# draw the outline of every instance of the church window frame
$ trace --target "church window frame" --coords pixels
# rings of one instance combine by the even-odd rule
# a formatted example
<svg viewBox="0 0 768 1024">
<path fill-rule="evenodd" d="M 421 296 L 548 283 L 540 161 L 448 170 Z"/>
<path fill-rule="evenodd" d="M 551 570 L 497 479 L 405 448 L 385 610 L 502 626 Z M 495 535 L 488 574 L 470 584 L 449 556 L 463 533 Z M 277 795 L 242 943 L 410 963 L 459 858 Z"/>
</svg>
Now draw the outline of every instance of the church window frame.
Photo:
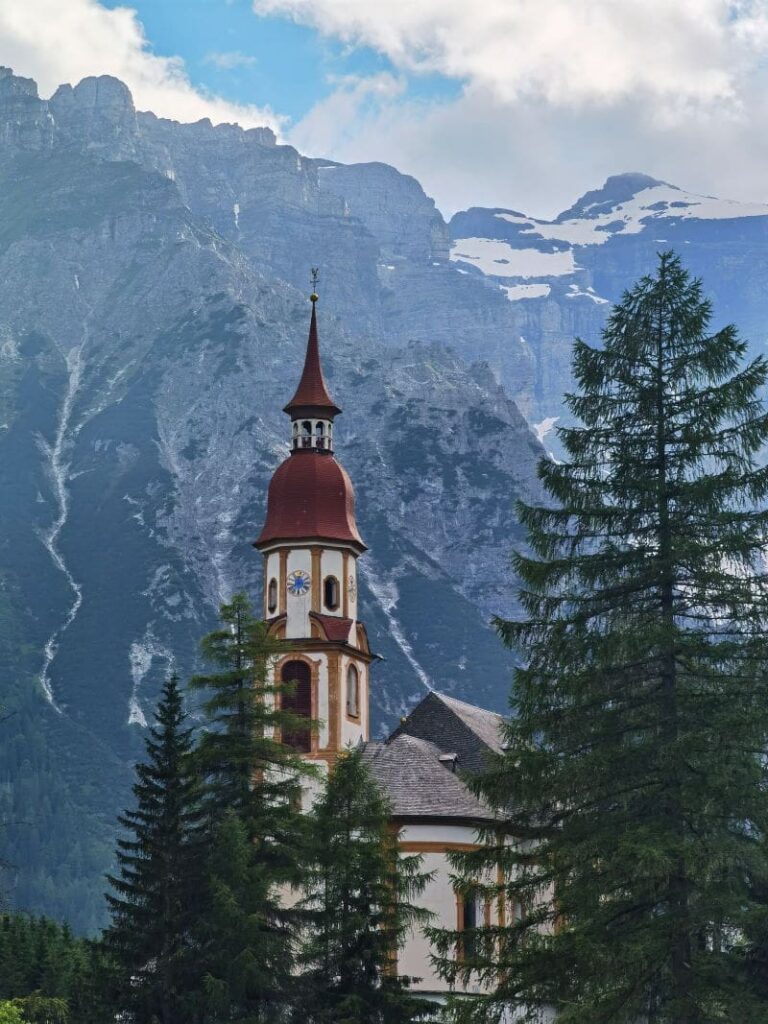
<svg viewBox="0 0 768 1024">
<path fill-rule="evenodd" d="M 323 602 L 326 609 L 333 611 L 337 611 L 340 606 L 341 600 L 341 589 L 339 581 L 335 575 L 329 574 L 323 579 Z"/>
<path fill-rule="evenodd" d="M 348 718 L 356 719 L 360 719 L 360 672 L 358 668 L 354 663 L 350 663 L 347 668 L 346 675 L 346 713 Z"/>
<path fill-rule="evenodd" d="M 267 609 L 270 614 L 272 614 L 277 610 L 278 604 L 278 583 L 276 578 L 272 577 L 269 581 L 267 591 Z"/>
<path fill-rule="evenodd" d="M 488 923 L 489 908 L 485 905 L 481 916 L 479 895 L 477 889 L 456 890 L 456 930 L 459 934 L 457 945 L 457 958 L 460 963 L 473 958 L 477 954 L 479 934 L 477 930 Z"/>
<path fill-rule="evenodd" d="M 306 719 L 306 726 L 289 733 L 284 727 L 281 731 L 281 741 L 292 748 L 297 754 L 312 754 L 315 748 L 315 734 L 312 728 L 312 723 L 315 718 L 316 674 L 314 666 L 306 659 L 292 654 L 279 664 L 280 693 L 280 706 L 282 710 L 296 713 L 296 717 Z M 296 683 L 295 688 L 291 691 L 281 688 L 287 683 Z M 292 672 L 297 674 L 291 677 Z"/>
</svg>

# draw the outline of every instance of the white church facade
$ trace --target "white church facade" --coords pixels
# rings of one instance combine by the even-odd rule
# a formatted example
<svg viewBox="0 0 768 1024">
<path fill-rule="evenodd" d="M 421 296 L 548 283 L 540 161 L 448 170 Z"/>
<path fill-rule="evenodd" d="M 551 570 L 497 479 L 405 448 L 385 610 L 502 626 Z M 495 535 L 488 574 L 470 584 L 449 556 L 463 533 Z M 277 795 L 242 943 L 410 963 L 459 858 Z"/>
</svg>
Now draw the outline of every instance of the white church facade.
<svg viewBox="0 0 768 1024">
<path fill-rule="evenodd" d="M 364 624 L 358 618 L 357 560 L 367 551 L 356 524 L 353 486 L 333 451 L 334 418 L 341 412 L 329 396 L 320 361 L 316 307 L 317 297 L 314 293 L 305 365 L 296 393 L 284 410 L 292 421 L 290 454 L 276 470 L 269 485 L 266 520 L 254 546 L 262 553 L 264 564 L 263 613 L 273 636 L 286 642 L 287 651 L 272 666 L 276 678 L 295 682 L 289 700 L 293 713 L 319 722 L 319 728 L 296 733 L 289 741 L 314 763 L 330 768 L 341 750 L 361 743 L 372 774 L 389 798 L 402 850 L 423 855 L 423 868 L 433 874 L 420 901 L 434 915 L 432 925 L 461 929 L 485 922 L 496 923 L 506 908 L 463 900 L 453 888 L 448 852 L 475 846 L 478 826 L 492 817 L 464 783 L 464 776 L 481 770 L 488 753 L 500 751 L 500 716 L 434 691 L 427 694 L 384 742 L 371 742 L 369 710 L 370 674 L 375 655 L 371 652 Z M 413 989 L 441 1000 L 448 989 L 433 967 L 427 936 L 415 931 L 398 952 L 398 971 L 418 979 Z"/>
</svg>

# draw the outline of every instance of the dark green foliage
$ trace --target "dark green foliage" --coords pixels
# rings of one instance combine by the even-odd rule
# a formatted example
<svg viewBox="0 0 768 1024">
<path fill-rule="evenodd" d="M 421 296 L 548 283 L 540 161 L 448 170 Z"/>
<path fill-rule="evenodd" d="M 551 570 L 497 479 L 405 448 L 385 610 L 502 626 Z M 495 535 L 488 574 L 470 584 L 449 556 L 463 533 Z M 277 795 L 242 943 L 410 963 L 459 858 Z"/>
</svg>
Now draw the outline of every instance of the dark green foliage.
<svg viewBox="0 0 768 1024">
<path fill-rule="evenodd" d="M 51 997 L 68 997 L 73 989 L 73 980 L 77 976 L 87 952 L 87 940 L 75 938 L 67 927 L 46 919 L 7 914 L 0 917 L 0 999 L 10 999 L 28 996 L 34 993 Z"/>
<path fill-rule="evenodd" d="M 117 966 L 121 1010 L 130 1010 L 134 1024 L 178 1024 L 193 1017 L 188 1001 L 192 982 L 198 975 L 192 928 L 199 912 L 203 881 L 203 834 L 200 789 L 191 756 L 193 743 L 177 680 L 174 676 L 164 686 L 154 725 L 146 738 L 146 761 L 137 766 L 137 780 L 134 786 L 135 808 L 124 814 L 119 821 L 127 835 L 118 842 L 119 877 L 110 877 L 113 893 L 106 895 L 113 919 L 105 940 Z"/>
<path fill-rule="evenodd" d="M 421 857 L 398 855 L 396 834 L 391 827 L 389 806 L 371 776 L 359 750 L 340 756 L 311 815 L 305 898 L 300 906 L 306 915 L 300 961 L 303 970 L 294 1020 L 299 1024 L 402 1024 L 424 1018 L 435 1006 L 409 993 L 411 979 L 393 974 L 393 963 L 398 947 L 411 925 L 424 923 L 428 914 L 411 902 L 422 892 L 428 877 L 420 869 Z"/>
<path fill-rule="evenodd" d="M 292 999 L 291 954 L 292 933 L 289 916 L 281 906 L 274 874 L 261 859 L 242 819 L 230 810 L 223 814 L 216 824 L 209 861 L 209 900 L 201 923 L 202 954 L 198 965 L 202 976 L 200 1004 L 206 1022 L 270 1022 L 279 1020 Z"/>
<path fill-rule="evenodd" d="M 578 390 L 567 402 L 580 425 L 559 430 L 569 460 L 541 462 L 540 476 L 553 500 L 552 507 L 519 507 L 534 554 L 515 556 L 526 620 L 498 623 L 503 638 L 528 658 L 515 677 L 505 750 L 477 787 L 498 809 L 512 846 L 499 845 L 494 833 L 480 852 L 457 858 L 467 885 L 485 868 L 506 870 L 507 928 L 482 929 L 464 966 L 450 961 L 457 936 L 441 936 L 445 975 L 485 978 L 494 995 L 459 1009 L 459 1016 L 493 1020 L 504 1000 L 557 1007 L 561 1024 L 701 1024 L 768 1020 L 768 1004 L 746 982 L 744 941 L 765 915 L 753 883 L 766 877 L 768 694 L 766 671 L 767 587 L 761 553 L 766 547 L 768 472 L 753 460 L 768 439 L 768 421 L 758 397 L 768 376 L 764 358 L 743 365 L 745 347 L 732 327 L 708 335 L 710 308 L 676 257 L 662 255 L 656 276 L 642 279 L 616 307 L 605 330 L 602 350 L 577 341 L 573 361 Z M 499 891 L 488 883 L 479 890 L 493 900 Z"/>
<path fill-rule="evenodd" d="M 114 1016 L 107 958 L 99 944 L 73 936 L 67 927 L 46 919 L 4 914 L 0 919 L 0 1005 L 13 1007 L 27 1024 L 108 1024 Z"/>
<path fill-rule="evenodd" d="M 35 994 L 24 998 L 13 1000 L 10 1005 L 20 1012 L 24 1024 L 70 1024 L 70 1016 L 67 1000 L 60 997 L 47 997 Z M 2 1017 L 0 1017 L 0 1024 L 2 1024 Z"/>
<path fill-rule="evenodd" d="M 192 678 L 191 687 L 205 694 L 204 709 L 209 727 L 201 736 L 196 756 L 200 771 L 205 781 L 208 811 L 214 819 L 228 810 L 235 812 L 263 845 L 265 857 L 285 861 L 286 866 L 295 860 L 295 852 L 290 852 L 301 817 L 295 812 L 286 813 L 286 805 L 295 809 L 302 775 L 308 771 L 304 761 L 279 740 L 282 731 L 290 732 L 305 723 L 279 707 L 279 686 L 267 681 L 269 661 L 283 651 L 281 644 L 267 637 L 266 625 L 254 618 L 248 599 L 244 594 L 236 594 L 230 603 L 221 606 L 222 628 L 207 635 L 201 645 L 203 657 L 211 664 L 213 672 Z"/>
<path fill-rule="evenodd" d="M 114 832 L 100 804 L 100 773 L 108 770 L 113 778 L 112 793 L 122 800 L 122 769 L 116 770 L 113 756 L 88 733 L 55 713 L 38 693 L 36 678 L 19 674 L 17 692 L 12 694 L 7 720 L 0 722 L 0 909 L 35 912 L 44 907 L 51 918 L 67 920 L 76 932 L 93 934 L 104 921 L 104 902 L 98 881 L 110 864 Z M 3 596 L 0 578 L 0 633 L 3 625 Z M 5 682 L 1 640 L 0 636 L 0 678 Z"/>
<path fill-rule="evenodd" d="M 208 635 L 202 642 L 203 654 L 215 670 L 192 680 L 193 687 L 204 692 L 209 728 L 201 737 L 196 758 L 204 780 L 210 833 L 210 856 L 208 860 L 208 903 L 198 922 L 201 953 L 197 964 L 202 980 L 201 1006 L 206 1024 L 221 1021 L 265 1022 L 275 1020 L 291 996 L 293 914 L 280 898 L 288 886 L 302 881 L 301 853 L 305 823 L 300 811 L 301 778 L 308 770 L 302 759 L 279 741 L 280 732 L 296 729 L 298 719 L 280 708 L 279 689 L 268 681 L 270 659 L 283 649 L 267 637 L 265 625 L 254 618 L 247 598 L 241 593 L 221 609 L 222 628 Z"/>
</svg>

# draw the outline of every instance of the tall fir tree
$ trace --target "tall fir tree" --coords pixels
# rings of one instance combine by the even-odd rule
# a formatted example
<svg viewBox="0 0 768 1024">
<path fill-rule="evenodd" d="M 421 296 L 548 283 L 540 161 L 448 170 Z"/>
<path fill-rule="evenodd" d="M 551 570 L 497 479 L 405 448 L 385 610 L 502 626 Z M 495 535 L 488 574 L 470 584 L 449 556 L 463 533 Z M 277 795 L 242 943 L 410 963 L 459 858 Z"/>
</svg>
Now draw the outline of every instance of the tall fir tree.
<svg viewBox="0 0 768 1024">
<path fill-rule="evenodd" d="M 428 875 L 421 871 L 421 856 L 398 854 L 397 832 L 391 826 L 389 805 L 372 778 L 360 750 L 344 752 L 337 761 L 312 812 L 307 860 L 308 874 L 302 907 L 306 915 L 295 1021 L 302 1024 L 403 1024 L 426 1018 L 436 1007 L 410 991 L 412 979 L 396 974 L 397 950 L 410 927 L 424 924 L 429 915 L 412 901 L 423 891 Z"/>
<path fill-rule="evenodd" d="M 271 1022 L 279 1018 L 291 997 L 295 914 L 285 897 L 290 887 L 301 885 L 304 819 L 301 813 L 301 784 L 309 769 L 298 753 L 280 739 L 308 723 L 280 707 L 281 686 L 270 682 L 269 664 L 284 648 L 268 636 L 265 624 L 254 617 L 246 595 L 239 594 L 221 608 L 222 628 L 203 638 L 202 651 L 214 671 L 194 678 L 191 685 L 204 694 L 208 727 L 200 739 L 196 758 L 204 781 L 210 833 L 210 848 L 207 910 L 200 920 L 204 1018 L 208 1024 L 215 1021 Z"/>
<path fill-rule="evenodd" d="M 137 780 L 133 788 L 136 805 L 119 819 L 127 835 L 118 841 L 119 876 L 109 878 L 114 892 L 107 895 L 112 920 L 105 940 L 117 966 L 120 1012 L 128 1011 L 134 1024 L 178 1024 L 195 1019 L 193 992 L 197 971 L 193 932 L 202 891 L 204 839 L 200 786 L 192 758 L 193 740 L 176 676 L 165 683 L 153 725 L 146 740 L 146 760 L 136 767 Z"/>
<path fill-rule="evenodd" d="M 566 399 L 578 425 L 559 430 L 568 461 L 542 460 L 539 474 L 553 501 L 548 507 L 520 506 L 533 554 L 514 556 L 526 619 L 497 623 L 504 640 L 523 654 L 527 664 L 516 672 L 504 748 L 476 787 L 499 811 L 499 830 L 488 830 L 481 850 L 456 858 L 465 884 L 484 876 L 484 895 L 505 898 L 506 923 L 482 930 L 463 964 L 450 957 L 457 935 L 439 935 L 445 975 L 480 978 L 491 988 L 489 996 L 457 1008 L 460 1018 L 497 1019 L 504 1002 L 526 1005 L 531 1020 L 544 1005 L 556 1008 L 559 1024 L 699 1024 L 768 1021 L 768 1006 L 745 981 L 744 937 L 763 912 L 754 881 L 766 878 L 768 704 L 766 547 L 768 470 L 755 462 L 768 437 L 768 421 L 760 399 L 768 374 L 763 357 L 744 364 L 745 345 L 730 326 L 710 335 L 711 306 L 672 253 L 661 254 L 656 275 L 641 279 L 615 308 L 605 329 L 602 349 L 576 341 L 573 365 L 578 390 Z M 499 888 L 483 872 L 503 870 Z"/>
</svg>

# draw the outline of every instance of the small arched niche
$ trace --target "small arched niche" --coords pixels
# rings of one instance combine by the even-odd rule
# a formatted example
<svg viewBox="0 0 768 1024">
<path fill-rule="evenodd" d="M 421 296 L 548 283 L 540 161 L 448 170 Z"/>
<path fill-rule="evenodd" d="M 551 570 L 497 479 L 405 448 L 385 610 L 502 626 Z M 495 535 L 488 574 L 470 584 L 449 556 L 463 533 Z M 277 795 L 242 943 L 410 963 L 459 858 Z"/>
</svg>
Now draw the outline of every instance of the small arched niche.
<svg viewBox="0 0 768 1024">
<path fill-rule="evenodd" d="M 347 670 L 346 687 L 346 711 L 348 716 L 355 718 L 359 717 L 360 709 L 360 680 L 358 668 L 354 664 L 350 664 Z"/>
<path fill-rule="evenodd" d="M 325 577 L 323 585 L 323 599 L 325 608 L 329 610 L 338 610 L 340 603 L 340 587 L 339 580 L 333 574 Z"/>
</svg>

